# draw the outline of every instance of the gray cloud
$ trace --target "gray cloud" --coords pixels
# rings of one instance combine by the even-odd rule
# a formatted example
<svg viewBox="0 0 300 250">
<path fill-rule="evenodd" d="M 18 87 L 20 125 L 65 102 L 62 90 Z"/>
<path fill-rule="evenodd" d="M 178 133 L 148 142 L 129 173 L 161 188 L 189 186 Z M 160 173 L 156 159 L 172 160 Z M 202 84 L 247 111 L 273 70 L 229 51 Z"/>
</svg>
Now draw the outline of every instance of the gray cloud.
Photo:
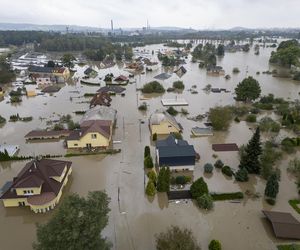
<svg viewBox="0 0 300 250">
<path fill-rule="evenodd" d="M 138 27 L 145 26 L 147 18 L 152 26 L 173 26 L 199 28 L 228 28 L 236 26 L 253 27 L 299 27 L 300 21 L 299 8 L 300 10 L 300 0 L 192 0 L 88 0 L 16 0 L 10 1 L 4 0 L 0 0 L 0 22 L 16 22 L 42 24 L 72 24 L 93 26 L 100 27 L 109 27 L 111 18 L 114 20 L 115 27 Z"/>
</svg>

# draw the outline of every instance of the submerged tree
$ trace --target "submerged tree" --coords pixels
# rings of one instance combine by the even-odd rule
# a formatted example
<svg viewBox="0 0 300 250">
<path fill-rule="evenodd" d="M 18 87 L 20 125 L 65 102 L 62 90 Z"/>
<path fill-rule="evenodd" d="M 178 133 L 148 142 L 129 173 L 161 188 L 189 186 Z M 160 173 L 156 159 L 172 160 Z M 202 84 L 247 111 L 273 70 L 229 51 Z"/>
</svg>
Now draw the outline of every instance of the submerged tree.
<svg viewBox="0 0 300 250">
<path fill-rule="evenodd" d="M 276 173 L 274 173 L 268 178 L 265 190 L 265 196 L 269 198 L 276 199 L 276 197 L 279 191 L 279 186 L 278 177 Z"/>
<path fill-rule="evenodd" d="M 160 192 L 168 192 L 170 189 L 170 171 L 169 167 L 164 167 L 164 166 L 160 168 L 157 180 L 157 191 Z"/>
<path fill-rule="evenodd" d="M 185 250 L 199 250 L 201 249 L 191 231 L 192 230 L 184 229 L 180 229 L 180 228 L 176 226 L 172 226 L 172 227 L 168 229 L 165 233 L 163 232 L 158 235 L 156 235 L 156 249 L 159 250 L 178 250 L 176 249 Z"/>
<path fill-rule="evenodd" d="M 43 225 L 38 225 L 37 230 L 37 242 L 33 244 L 34 249 L 39 250 L 50 250 L 55 249 L 59 250 L 72 249 L 76 250 L 87 249 L 94 249 L 92 250 L 101 249 L 106 250 L 110 249 L 111 245 L 106 239 L 101 237 L 101 233 L 108 223 L 108 214 L 110 210 L 108 206 L 109 202 L 109 199 L 106 193 L 101 191 L 95 191 L 93 192 L 89 192 L 87 198 L 80 197 L 78 194 L 72 194 L 66 198 L 60 207 L 47 224 Z"/>
<path fill-rule="evenodd" d="M 252 101 L 256 99 L 260 96 L 261 92 L 261 89 L 258 81 L 253 78 L 253 77 L 250 76 L 246 78 L 241 82 L 239 83 L 235 89 L 236 99 L 239 101 Z"/>
<path fill-rule="evenodd" d="M 260 160 L 260 156 L 262 152 L 261 144 L 260 139 L 260 130 L 258 126 L 255 132 L 244 149 L 244 151 L 241 155 L 241 158 L 239 167 L 241 168 L 245 168 L 248 172 L 248 173 L 259 174 L 260 172 L 261 167 Z"/>
<path fill-rule="evenodd" d="M 204 194 L 208 194 L 208 187 L 206 183 L 203 178 L 204 177 L 201 177 L 198 179 L 191 185 L 190 190 L 191 194 L 193 199 L 197 199 L 197 198 L 202 196 Z"/>
</svg>

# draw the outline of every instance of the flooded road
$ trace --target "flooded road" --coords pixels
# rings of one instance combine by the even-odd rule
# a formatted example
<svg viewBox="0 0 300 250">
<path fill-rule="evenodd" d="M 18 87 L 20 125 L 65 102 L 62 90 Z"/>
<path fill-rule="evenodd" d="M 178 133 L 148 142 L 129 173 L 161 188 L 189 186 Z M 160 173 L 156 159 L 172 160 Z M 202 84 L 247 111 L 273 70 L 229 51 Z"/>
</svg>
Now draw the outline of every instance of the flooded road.
<svg viewBox="0 0 300 250">
<path fill-rule="evenodd" d="M 113 249 L 155 249 L 155 240 L 154 235 L 164 230 L 171 225 L 190 228 L 204 250 L 212 238 L 221 240 L 224 250 L 244 249 L 256 249 L 265 250 L 276 249 L 276 243 L 289 242 L 277 240 L 262 213 L 262 209 L 290 212 L 299 220 L 300 216 L 286 202 L 297 195 L 295 181 L 286 172 L 288 157 L 280 163 L 282 173 L 279 192 L 276 205 L 271 207 L 265 203 L 263 198 L 255 199 L 245 199 L 242 203 L 216 202 L 214 209 L 210 212 L 201 211 L 190 201 L 186 203 L 168 203 L 166 194 L 157 194 L 153 200 L 144 195 L 143 147 L 150 144 L 150 134 L 147 121 L 151 113 L 162 107 L 161 98 L 172 98 L 176 96 L 185 98 L 189 102 L 188 110 L 191 116 L 205 113 L 212 106 L 234 104 L 233 94 L 235 86 L 247 75 L 252 75 L 260 82 L 263 94 L 272 93 L 278 97 L 298 99 L 299 84 L 286 78 L 277 78 L 264 74 L 256 75 L 257 71 L 265 71 L 271 69 L 267 61 L 272 49 L 261 47 L 259 56 L 254 55 L 253 49 L 248 53 L 226 53 L 224 58 L 218 60 L 218 62 L 232 78 L 226 81 L 223 76 L 218 77 L 208 76 L 205 70 L 187 60 L 186 68 L 187 72 L 181 79 L 186 86 L 182 94 L 167 93 L 162 96 L 153 97 L 146 101 L 148 108 L 148 112 L 141 112 L 136 108 L 145 101 L 139 99 L 143 95 L 135 90 L 166 69 L 160 69 L 135 77 L 137 82 L 126 87 L 125 97 L 118 96 L 112 97 L 112 107 L 118 111 L 117 127 L 112 139 L 123 142 L 114 146 L 122 150 L 120 154 L 105 156 L 87 156 L 66 158 L 74 163 L 72 177 L 65 190 L 64 196 L 74 192 L 84 195 L 93 190 L 105 190 L 111 198 L 110 206 L 109 223 L 104 233 L 113 244 Z M 33 121 L 27 123 L 21 122 L 7 122 L 0 130 L 1 143 L 21 145 L 19 155 L 59 154 L 63 156 L 66 152 L 61 141 L 37 143 L 27 143 L 24 137 L 31 129 L 47 128 L 47 120 L 58 120 L 60 115 L 72 114 L 74 121 L 79 121 L 82 116 L 72 113 L 75 111 L 88 109 L 90 99 L 82 97 L 84 93 L 93 93 L 100 87 L 82 85 L 78 82 L 64 85 L 58 93 L 30 98 L 24 97 L 20 105 L 10 105 L 8 95 L 0 104 L 0 115 L 9 120 L 9 116 L 17 113 L 21 116 L 33 116 Z M 29 250 L 35 238 L 35 223 L 44 223 L 52 216 L 55 210 L 47 214 L 34 214 L 27 208 L 5 208 L 0 203 L 0 235 L 1 249 L 6 250 L 22 249 Z M 228 132 L 217 132 L 213 137 L 190 138 L 191 128 L 196 125 L 201 126 L 202 122 L 194 122 L 179 114 L 176 118 L 183 126 L 183 137 L 195 146 L 195 150 L 200 154 L 201 160 L 196 165 L 194 174 L 195 178 L 203 176 L 203 165 L 208 162 L 215 163 L 211 143 L 235 142 L 240 146 L 248 141 L 252 134 L 247 122 L 233 123 Z M 244 191 L 258 192 L 263 196 L 265 181 L 252 175 L 248 183 L 237 183 L 232 179 L 228 179 L 219 170 L 215 170 L 212 176 L 204 176 L 210 191 L 219 192 Z M 15 176 L 25 164 L 25 162 L 0 162 L 0 186 Z M 236 152 L 217 153 L 222 161 L 233 168 L 237 168 L 239 160 Z M 99 74 L 102 78 L 108 73 L 128 75 L 121 66 L 116 65 L 112 68 L 99 70 Z M 208 94 L 201 90 L 208 84 L 220 88 L 227 88 L 231 93 Z M 162 82 L 165 88 L 171 87 L 173 82 L 179 79 L 175 74 L 170 78 Z M 151 45 L 140 49 L 149 51 L 167 48 L 160 45 Z M 191 94 L 189 90 L 193 85 L 197 86 L 198 94 Z M 233 67 L 239 67 L 241 72 L 235 75 L 231 74 Z M 85 69 L 79 68 L 77 75 Z M 139 125 L 139 119 L 146 123 Z M 118 188 L 120 192 L 120 199 L 118 202 Z M 154 157 L 154 147 L 150 148 Z"/>
</svg>

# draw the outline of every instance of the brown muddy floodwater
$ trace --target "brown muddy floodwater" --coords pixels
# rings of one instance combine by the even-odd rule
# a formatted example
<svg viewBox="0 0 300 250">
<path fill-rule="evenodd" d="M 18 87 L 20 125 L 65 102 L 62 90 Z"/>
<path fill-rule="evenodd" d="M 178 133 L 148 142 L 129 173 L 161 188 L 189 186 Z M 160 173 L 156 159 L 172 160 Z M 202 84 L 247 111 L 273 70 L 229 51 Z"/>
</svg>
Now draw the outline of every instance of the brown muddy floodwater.
<svg viewBox="0 0 300 250">
<path fill-rule="evenodd" d="M 163 231 L 171 225 L 190 228 L 204 250 L 211 239 L 219 239 L 222 243 L 223 249 L 228 250 L 242 249 L 247 250 L 255 249 L 264 250 L 276 249 L 275 244 L 289 241 L 277 240 L 261 211 L 267 209 L 289 212 L 300 220 L 300 216 L 288 205 L 288 200 L 296 196 L 295 180 L 286 174 L 288 158 L 279 163 L 282 170 L 280 189 L 276 205 L 272 208 L 264 202 L 263 198 L 255 199 L 245 199 L 242 203 L 216 202 L 213 211 L 205 212 L 198 209 L 191 201 L 178 203 L 168 203 L 165 194 L 156 195 L 154 199 L 148 199 L 144 193 L 143 149 L 145 145 L 150 145 L 150 133 L 146 122 L 150 114 L 157 109 L 162 108 L 161 101 L 162 96 L 154 97 L 146 101 L 148 105 L 148 111 L 144 113 L 138 111 L 136 107 L 144 101 L 139 100 L 141 93 L 135 90 L 164 70 L 160 68 L 156 71 L 136 76 L 137 82 L 126 87 L 126 97 L 117 96 L 113 97 L 112 105 L 118 112 L 117 128 L 112 139 L 123 142 L 114 146 L 122 149 L 122 153 L 110 156 L 87 156 L 67 158 L 73 162 L 73 172 L 71 180 L 67 186 L 64 195 L 74 192 L 84 195 L 89 191 L 105 189 L 111 199 L 110 205 L 111 209 L 109 223 L 104 233 L 113 244 L 113 249 L 155 249 L 155 234 Z M 205 70 L 199 69 L 197 64 L 190 63 L 190 57 L 185 66 L 188 72 L 181 78 L 186 86 L 182 94 L 166 93 L 162 97 L 184 97 L 189 103 L 188 110 L 191 116 L 205 113 L 212 106 L 234 104 L 233 94 L 236 84 L 248 75 L 252 75 L 260 82 L 263 94 L 272 93 L 276 96 L 291 99 L 298 99 L 299 85 L 291 80 L 262 74 L 256 75 L 256 71 L 265 71 L 271 69 L 268 63 L 271 49 L 261 47 L 259 56 L 254 55 L 253 49 L 248 53 L 228 53 L 218 62 L 232 77 L 229 81 L 221 77 L 208 76 Z M 34 128 L 46 128 L 46 120 L 57 120 L 59 115 L 72 114 L 74 120 L 78 121 L 82 116 L 75 116 L 74 111 L 88 109 L 87 98 L 82 97 L 84 93 L 95 92 L 99 87 L 85 86 L 77 82 L 64 85 L 58 93 L 30 98 L 24 97 L 21 105 L 10 105 L 8 95 L 0 104 L 0 114 L 8 120 L 10 115 L 18 113 L 22 116 L 33 116 L 33 121 L 27 123 L 17 122 L 7 122 L 0 130 L 1 143 L 21 145 L 19 155 L 58 154 L 65 154 L 62 141 L 37 143 L 27 143 L 23 136 Z M 35 223 L 45 223 L 56 211 L 45 214 L 34 214 L 27 208 L 5 208 L 0 204 L 0 250 L 30 249 L 35 238 Z M 211 143 L 235 142 L 240 146 L 248 141 L 252 133 L 247 122 L 233 123 L 228 132 L 217 132 L 213 137 L 190 138 L 191 127 L 202 123 L 189 120 L 178 114 L 177 119 L 184 126 L 183 137 L 193 144 L 201 156 L 201 160 L 196 165 L 194 175 L 196 179 L 203 175 L 203 164 L 214 161 Z M 215 170 L 212 176 L 204 176 L 211 191 L 219 192 L 244 191 L 249 190 L 263 194 L 265 181 L 252 175 L 250 182 L 241 184 L 226 178 L 219 170 Z M 8 162 L 0 164 L 0 186 L 15 176 L 26 162 Z M 234 168 L 238 167 L 238 153 L 218 153 L 218 157 L 225 163 Z M 220 88 L 227 88 L 232 93 L 208 94 L 201 90 L 208 84 Z M 99 71 L 99 75 L 103 77 L 106 73 L 125 74 L 121 65 Z M 151 52 L 167 48 L 160 45 L 152 45 L 139 49 Z M 173 81 L 179 79 L 174 73 L 171 78 L 162 82 L 165 87 L 171 87 Z M 192 94 L 188 90 L 193 85 L 197 85 L 198 94 Z M 231 74 L 233 67 L 239 67 L 241 72 L 235 75 Z M 145 120 L 145 124 L 141 124 L 141 136 L 139 132 L 139 119 Z M 79 67 L 76 75 L 80 75 L 84 69 Z M 120 200 L 118 203 L 118 188 L 120 188 Z M 151 151 L 154 155 L 154 146 Z"/>
</svg>

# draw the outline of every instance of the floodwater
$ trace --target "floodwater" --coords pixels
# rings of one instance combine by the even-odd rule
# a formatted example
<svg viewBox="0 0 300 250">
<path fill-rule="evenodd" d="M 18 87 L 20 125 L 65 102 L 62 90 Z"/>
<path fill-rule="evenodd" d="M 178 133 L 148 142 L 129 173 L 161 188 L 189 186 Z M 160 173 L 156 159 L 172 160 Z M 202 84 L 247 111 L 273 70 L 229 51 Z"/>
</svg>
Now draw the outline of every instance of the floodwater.
<svg viewBox="0 0 300 250">
<path fill-rule="evenodd" d="M 112 139 L 123 142 L 114 146 L 123 150 L 120 154 L 105 156 L 87 156 L 67 158 L 73 162 L 73 171 L 71 180 L 65 189 L 64 196 L 74 192 L 84 195 L 93 190 L 105 190 L 111 198 L 110 206 L 109 223 L 103 234 L 113 243 L 113 249 L 155 249 L 155 240 L 154 235 L 164 230 L 171 225 L 190 228 L 204 250 L 212 238 L 220 240 L 224 250 L 246 249 L 256 249 L 265 250 L 276 249 L 276 244 L 290 241 L 276 240 L 270 225 L 263 216 L 261 209 L 290 212 L 300 220 L 300 216 L 288 205 L 288 200 L 296 197 L 297 193 L 294 179 L 285 172 L 289 158 L 284 159 L 279 164 L 282 171 L 280 187 L 276 205 L 272 207 L 266 204 L 262 198 L 255 199 L 247 198 L 241 203 L 216 202 L 213 211 L 207 212 L 200 210 L 190 200 L 186 203 L 168 203 L 165 194 L 157 194 L 153 200 L 144 195 L 143 148 L 150 143 L 150 134 L 147 123 L 150 114 L 156 110 L 162 108 L 161 101 L 162 96 L 153 96 L 147 101 L 148 111 L 143 113 L 136 109 L 141 103 L 142 94 L 135 90 L 164 70 L 160 68 L 156 71 L 136 76 L 137 83 L 127 85 L 125 97 L 118 96 L 113 97 L 112 105 L 118 112 L 117 128 Z M 189 103 L 188 110 L 191 116 L 205 113 L 212 106 L 234 104 L 233 94 L 236 84 L 248 75 L 252 75 L 260 82 L 263 94 L 272 93 L 276 96 L 293 100 L 298 98 L 299 84 L 285 78 L 275 78 L 269 75 L 254 75 L 258 71 L 265 71 L 271 69 L 267 61 L 272 49 L 261 47 L 259 56 L 254 55 L 253 49 L 248 53 L 228 53 L 217 62 L 233 77 L 226 81 L 223 76 L 217 77 L 207 75 L 205 70 L 199 69 L 197 64 L 193 64 L 187 60 L 186 68 L 188 72 L 180 79 L 184 81 L 185 89 L 182 94 L 169 93 L 163 94 L 164 98 L 184 97 Z M 33 116 L 33 121 L 27 123 L 19 122 L 14 123 L 8 122 L 0 129 L 1 143 L 21 145 L 19 155 L 59 154 L 64 155 L 66 151 L 63 147 L 62 141 L 37 143 L 27 143 L 23 136 L 33 129 L 47 127 L 46 121 L 59 119 L 60 115 L 71 114 L 76 122 L 82 118 L 71 112 L 88 109 L 87 98 L 82 97 L 84 93 L 95 92 L 99 87 L 82 85 L 76 81 L 62 86 L 61 90 L 56 94 L 28 98 L 24 96 L 21 105 L 12 105 L 8 103 L 8 95 L 0 104 L 0 114 L 8 120 L 10 115 L 18 113 L 22 116 Z M 54 214 L 55 210 L 47 214 L 34 214 L 27 208 L 5 208 L 0 203 L 0 235 L 1 249 L 7 250 L 22 249 L 30 249 L 35 237 L 35 223 L 45 223 Z M 176 118 L 184 126 L 183 137 L 195 146 L 196 151 L 200 154 L 201 160 L 196 165 L 194 174 L 195 178 L 203 176 L 203 164 L 215 161 L 211 147 L 212 143 L 234 142 L 241 145 L 247 142 L 252 134 L 249 124 L 242 122 L 232 124 L 228 132 L 217 132 L 213 137 L 190 138 L 190 129 L 196 125 L 201 126 L 201 122 L 194 122 L 179 114 Z M 212 176 L 204 175 L 210 190 L 217 192 L 246 191 L 263 194 L 266 181 L 252 175 L 249 182 L 241 184 L 227 178 L 219 170 L 215 170 Z M 13 178 L 26 162 L 0 162 L 0 185 Z M 234 152 L 217 153 L 224 163 L 234 168 L 238 167 L 238 153 Z M 227 88 L 232 93 L 208 94 L 201 90 L 208 84 L 220 88 Z M 124 73 L 122 65 L 117 65 L 112 68 L 99 70 L 100 77 L 110 72 L 116 75 Z M 172 82 L 179 79 L 174 73 L 171 78 L 162 82 L 166 88 L 172 86 Z M 149 51 L 167 48 L 160 45 L 151 45 L 140 49 Z M 189 90 L 193 85 L 197 85 L 198 94 L 191 94 Z M 233 67 L 239 67 L 241 72 L 235 75 L 231 74 Z M 76 74 L 80 75 L 84 68 L 79 68 Z M 140 119 L 146 122 L 143 124 L 138 123 Z M 118 188 L 121 194 L 118 201 Z M 154 157 L 153 144 L 151 148 Z"/>
</svg>

